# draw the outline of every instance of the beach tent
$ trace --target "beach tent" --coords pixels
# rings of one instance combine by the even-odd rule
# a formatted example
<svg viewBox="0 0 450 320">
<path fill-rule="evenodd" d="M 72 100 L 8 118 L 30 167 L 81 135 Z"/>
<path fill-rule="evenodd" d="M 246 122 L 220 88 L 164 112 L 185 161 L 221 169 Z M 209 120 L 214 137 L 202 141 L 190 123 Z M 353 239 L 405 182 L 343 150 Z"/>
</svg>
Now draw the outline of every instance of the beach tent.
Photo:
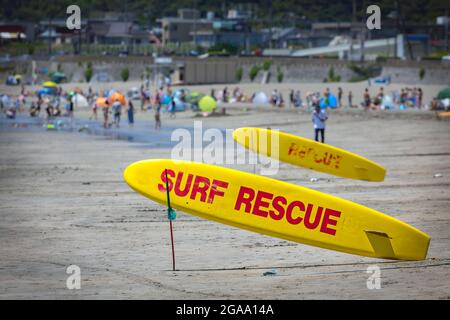
<svg viewBox="0 0 450 320">
<path fill-rule="evenodd" d="M 208 96 L 204 96 L 199 102 L 199 107 L 201 111 L 206 112 L 211 112 L 217 107 L 217 103 L 212 97 Z"/>
<path fill-rule="evenodd" d="M 331 94 L 328 97 L 328 104 L 323 96 L 320 100 L 320 107 L 323 109 L 328 107 L 333 108 L 337 108 L 338 106 L 337 97 Z"/>
<path fill-rule="evenodd" d="M 71 100 L 75 107 L 88 107 L 89 105 L 88 101 L 87 100 L 83 95 L 80 94 L 76 94 L 72 96 Z"/>
<path fill-rule="evenodd" d="M 59 72 L 54 72 L 51 76 L 51 80 L 56 83 L 60 83 L 65 79 L 66 79 L 65 73 L 57 71 Z"/>
<path fill-rule="evenodd" d="M 163 111 L 167 111 L 169 112 L 173 111 L 178 112 L 182 112 L 186 110 L 186 103 L 182 102 L 181 100 L 177 98 L 171 98 L 171 101 L 167 104 L 166 105 L 168 106 L 167 109 L 163 109 Z M 175 103 L 175 106 L 172 105 L 172 99 Z M 173 108 L 173 107 L 175 107 L 174 111 Z"/>
<path fill-rule="evenodd" d="M 5 94 L 1 98 L 1 102 L 5 108 L 7 108 L 11 105 L 11 101 L 10 97 Z"/>
<path fill-rule="evenodd" d="M 252 103 L 260 105 L 266 105 L 270 104 L 267 95 L 263 92 L 258 92 L 254 97 L 252 101 Z"/>
<path fill-rule="evenodd" d="M 101 97 L 97 98 L 95 102 L 97 107 L 108 107 L 109 105 L 107 104 L 108 100 L 109 99 L 104 97 Z"/>
<path fill-rule="evenodd" d="M 178 98 L 174 98 L 175 106 L 175 111 L 179 112 L 187 110 L 186 109 L 186 103 L 185 103 Z"/>
<path fill-rule="evenodd" d="M 183 90 L 186 97 L 187 96 L 189 95 L 189 91 L 185 89 L 178 89 L 180 90 L 176 90 L 173 94 L 173 97 L 177 98 L 181 98 L 183 94 Z"/>
<path fill-rule="evenodd" d="M 118 92 L 113 92 L 108 98 L 111 105 L 117 100 L 121 103 L 122 106 L 124 106 L 126 105 L 126 101 L 125 96 Z"/>
<path fill-rule="evenodd" d="M 444 107 L 447 108 L 450 106 L 450 98 L 447 98 L 441 101 Z"/>
<path fill-rule="evenodd" d="M 382 104 L 382 108 L 385 109 L 395 109 L 395 105 L 393 100 L 390 96 L 386 95 L 383 98 Z"/>
<path fill-rule="evenodd" d="M 42 88 L 35 92 L 39 95 L 54 95 L 56 94 L 55 90 L 54 90 L 50 88 Z"/>
<path fill-rule="evenodd" d="M 444 89 L 439 92 L 437 97 L 439 100 L 443 100 L 447 98 L 450 98 L 450 87 L 445 89 Z"/>
<path fill-rule="evenodd" d="M 163 105 L 167 105 L 171 104 L 172 100 L 172 98 L 168 95 L 164 95 L 161 100 L 161 104 Z"/>
</svg>

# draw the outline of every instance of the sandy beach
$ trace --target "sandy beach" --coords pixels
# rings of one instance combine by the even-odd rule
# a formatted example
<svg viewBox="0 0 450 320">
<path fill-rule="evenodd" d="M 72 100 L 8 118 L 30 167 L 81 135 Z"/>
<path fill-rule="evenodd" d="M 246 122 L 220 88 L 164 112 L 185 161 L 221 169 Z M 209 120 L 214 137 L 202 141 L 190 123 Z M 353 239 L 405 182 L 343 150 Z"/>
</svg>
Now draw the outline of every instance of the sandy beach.
<svg viewBox="0 0 450 320">
<path fill-rule="evenodd" d="M 217 299 L 450 299 L 450 219 L 448 210 L 450 206 L 450 122 L 437 120 L 433 113 L 424 111 L 392 112 L 365 112 L 361 110 L 338 110 L 331 112 L 327 132 L 327 143 L 361 154 L 388 168 L 385 182 L 374 183 L 344 179 L 282 164 L 275 178 L 324 192 L 368 206 L 402 220 L 427 233 L 432 238 L 427 261 L 405 262 L 372 259 L 317 248 L 281 240 L 207 221 L 179 212 L 174 224 L 177 272 L 171 271 L 170 239 L 166 208 L 135 193 L 123 182 L 122 173 L 126 166 L 134 161 L 151 158 L 170 158 L 170 147 L 150 147 L 146 143 L 130 142 L 113 135 L 92 135 L 85 132 L 47 131 L 37 125 L 31 130 L 2 118 L 0 129 L 0 285 L 0 299 Z M 163 145 L 170 137 L 170 128 L 182 127 L 192 128 L 194 120 L 201 120 L 205 128 L 233 129 L 242 126 L 267 126 L 301 136 L 312 137 L 310 115 L 304 111 L 230 108 L 229 116 L 217 118 L 195 118 L 191 112 L 177 114 L 177 119 L 169 119 L 166 113 L 162 117 L 164 131 L 154 132 L 151 113 L 137 115 L 136 130 L 148 130 L 147 134 Z M 81 268 L 81 290 L 66 289 L 66 267 L 74 264 Z M 378 265 L 381 269 L 381 290 L 367 289 L 367 266 Z M 232 165 L 236 169 L 252 172 L 252 166 Z M 76 114 L 81 119 L 87 118 L 88 110 Z M 427 87 L 426 95 L 433 95 L 435 89 Z M 274 275 L 264 276 L 270 270 Z"/>
</svg>

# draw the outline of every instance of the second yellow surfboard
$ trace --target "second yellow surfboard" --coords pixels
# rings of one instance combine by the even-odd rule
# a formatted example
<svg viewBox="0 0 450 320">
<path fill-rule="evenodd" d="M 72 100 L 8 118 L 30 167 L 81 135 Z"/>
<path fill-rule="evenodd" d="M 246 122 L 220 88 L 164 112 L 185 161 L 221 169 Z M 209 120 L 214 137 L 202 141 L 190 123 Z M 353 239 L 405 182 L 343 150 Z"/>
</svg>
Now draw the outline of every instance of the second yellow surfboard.
<svg viewBox="0 0 450 320">
<path fill-rule="evenodd" d="M 233 139 L 246 148 L 260 154 L 271 157 L 290 164 L 341 177 L 360 180 L 373 181 L 384 181 L 386 170 L 378 164 L 368 159 L 358 155 L 336 147 L 293 135 L 268 129 L 246 127 L 237 129 L 233 133 Z"/>
</svg>

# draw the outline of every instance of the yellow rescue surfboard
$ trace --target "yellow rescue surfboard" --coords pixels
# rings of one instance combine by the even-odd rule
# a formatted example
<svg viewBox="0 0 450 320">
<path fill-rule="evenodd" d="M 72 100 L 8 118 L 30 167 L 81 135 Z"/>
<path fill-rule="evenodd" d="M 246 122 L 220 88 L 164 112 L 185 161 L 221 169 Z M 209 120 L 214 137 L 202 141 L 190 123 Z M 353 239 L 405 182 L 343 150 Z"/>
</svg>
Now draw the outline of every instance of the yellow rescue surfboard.
<svg viewBox="0 0 450 320">
<path fill-rule="evenodd" d="M 246 148 L 260 154 L 271 157 L 290 164 L 341 177 L 369 181 L 383 181 L 387 170 L 378 164 L 370 160 L 358 155 L 336 147 L 293 135 L 268 129 L 247 127 L 234 130 L 233 135 L 234 140 Z"/>
<path fill-rule="evenodd" d="M 430 240 L 429 236 L 407 224 L 384 214 L 358 204 L 316 191 L 269 178 L 217 166 L 192 162 L 172 160 L 144 160 L 129 165 L 124 172 L 124 178 L 131 188 L 148 198 L 162 204 L 167 205 L 166 190 L 166 174 L 172 207 L 199 217 L 267 235 L 305 244 L 364 256 L 390 259 L 413 260 L 421 260 L 426 258 Z"/>
</svg>

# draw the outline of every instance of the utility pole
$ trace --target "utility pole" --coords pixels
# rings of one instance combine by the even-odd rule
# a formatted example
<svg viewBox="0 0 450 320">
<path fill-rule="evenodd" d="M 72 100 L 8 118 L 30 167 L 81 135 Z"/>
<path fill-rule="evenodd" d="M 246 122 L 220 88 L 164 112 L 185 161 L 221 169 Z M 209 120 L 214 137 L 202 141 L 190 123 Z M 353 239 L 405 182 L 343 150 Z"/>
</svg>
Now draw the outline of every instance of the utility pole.
<svg viewBox="0 0 450 320">
<path fill-rule="evenodd" d="M 356 0 L 353 0 L 352 3 L 352 20 L 350 30 L 351 30 L 350 35 L 350 48 L 349 53 L 348 60 L 352 60 L 354 55 L 354 50 L 353 48 L 355 35 L 356 21 Z"/>
<path fill-rule="evenodd" d="M 197 1 L 195 0 L 193 0 L 193 5 L 194 9 L 193 16 L 194 21 L 193 26 L 193 34 L 194 50 L 196 50 L 197 42 L 197 38 L 196 34 L 197 30 L 197 25 L 196 21 L 197 21 L 196 15 L 197 9 Z"/>
<path fill-rule="evenodd" d="M 49 15 L 48 32 L 48 55 L 51 56 L 52 52 L 52 34 L 51 30 L 52 22 L 53 10 L 53 6 L 51 7 L 49 11 Z M 54 6 L 54 1 L 53 4 Z"/>
<path fill-rule="evenodd" d="M 272 49 L 272 39 L 273 33 L 272 35 L 272 30 L 273 24 L 272 26 L 273 20 L 273 5 L 272 0 L 269 0 L 269 48 Z"/>
<path fill-rule="evenodd" d="M 401 8 L 400 3 L 398 0 L 396 0 L 397 20 L 397 29 L 399 29 L 402 31 L 401 32 L 406 40 L 408 48 L 409 55 L 411 60 L 415 59 L 414 58 L 412 47 L 408 37 L 406 33 L 407 32 L 406 29 L 405 22 L 402 16 Z"/>
<path fill-rule="evenodd" d="M 364 22 L 365 15 L 366 1 L 364 0 L 363 3 L 363 11 L 361 23 L 360 40 L 360 61 L 363 63 L 365 60 L 365 46 L 366 30 L 366 26 Z"/>
<path fill-rule="evenodd" d="M 445 45 L 446 51 L 449 51 L 449 35 L 448 24 L 449 26 L 448 19 L 449 19 L 448 14 L 448 7 L 446 7 L 445 10 Z"/>
</svg>

